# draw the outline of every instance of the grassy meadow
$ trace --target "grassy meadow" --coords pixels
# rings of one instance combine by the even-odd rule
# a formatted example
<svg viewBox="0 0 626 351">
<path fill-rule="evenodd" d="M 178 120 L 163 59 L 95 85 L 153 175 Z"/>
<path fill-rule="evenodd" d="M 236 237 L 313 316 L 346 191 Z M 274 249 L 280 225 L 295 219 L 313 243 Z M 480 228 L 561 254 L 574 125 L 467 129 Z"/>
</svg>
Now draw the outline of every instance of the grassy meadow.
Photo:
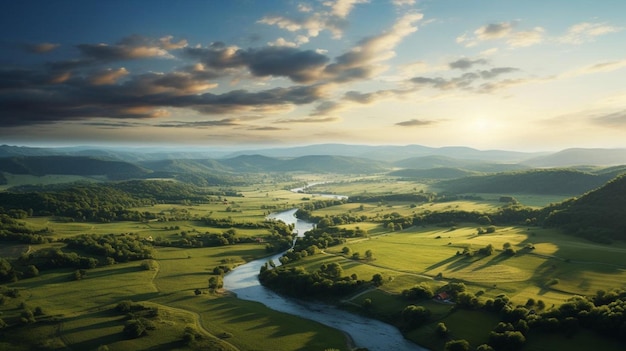
<svg viewBox="0 0 626 351">
<path fill-rule="evenodd" d="M 38 276 L 6 284 L 5 289 L 18 289 L 19 297 L 5 299 L 0 308 L 3 320 L 19 319 L 25 308 L 41 308 L 45 322 L 3 333 L 0 349 L 95 350 L 104 345 L 113 350 L 299 350 L 349 349 L 344 334 L 336 330 L 305 319 L 273 311 L 257 303 L 240 300 L 225 291 L 209 292 L 207 284 L 214 267 L 221 265 L 235 266 L 267 255 L 264 244 L 249 243 L 216 247 L 189 248 L 157 247 L 152 269 L 147 270 L 138 262 L 121 263 L 87 270 L 82 280 L 72 280 L 73 269 L 42 270 Z M 492 234 L 478 234 L 478 225 L 461 223 L 455 227 L 410 227 L 395 232 L 385 228 L 377 219 L 392 213 L 408 216 L 426 211 L 464 210 L 489 212 L 501 206 L 496 195 L 480 194 L 481 200 L 464 200 L 436 203 L 348 203 L 312 211 L 315 216 L 333 216 L 347 213 L 366 216 L 372 220 L 342 226 L 367 230 L 368 236 L 347 240 L 346 244 L 327 248 L 324 253 L 304 258 L 296 264 L 312 271 L 325 263 L 338 262 L 346 275 L 356 274 L 360 279 L 369 280 L 375 274 L 383 274 L 384 285 L 349 298 L 342 307 L 363 314 L 360 307 L 367 298 L 373 302 L 366 314 L 391 322 L 407 303 L 400 297 L 401 291 L 425 282 L 435 290 L 449 282 L 464 282 L 469 290 L 487 299 L 505 293 L 515 304 L 523 304 L 530 298 L 543 300 L 547 307 L 559 305 L 573 295 L 590 295 L 601 289 L 626 288 L 625 244 L 601 245 L 564 235 L 555 230 L 533 227 L 499 226 Z M 219 202 L 195 205 L 161 204 L 133 209 L 168 216 L 185 213 L 188 218 L 167 221 L 95 223 L 55 221 L 52 217 L 25 218 L 28 227 L 51 228 L 55 240 L 83 234 L 135 233 L 144 238 L 176 240 L 182 233 L 221 233 L 226 229 L 207 226 L 200 218 L 229 218 L 236 222 L 262 222 L 269 213 L 292 208 L 306 202 L 324 199 L 316 195 L 290 192 L 290 183 L 267 183 L 234 189 L 243 196 L 225 197 Z M 422 301 L 433 314 L 433 322 L 408 333 L 406 337 L 433 350 L 443 349 L 443 341 L 432 336 L 437 322 L 444 321 L 454 337 L 467 339 L 474 346 L 485 343 L 488 333 L 498 321 L 496 317 L 476 311 L 461 311 L 448 304 Z M 382 177 L 367 177 L 348 180 L 334 176 L 298 175 L 299 181 L 334 181 L 313 186 L 308 192 L 348 195 L 409 193 L 428 189 L 428 185 Z M 148 337 L 128 339 L 122 333 L 127 318 L 113 310 L 122 299 L 140 302 L 160 311 L 153 321 L 156 329 L 148 332 Z M 538 336 L 530 335 L 525 350 L 541 350 L 558 343 L 591 345 L 597 337 L 583 332 L 570 341 L 555 337 L 543 343 Z M 60 242 L 38 245 L 4 244 L 0 251 L 5 257 L 46 247 L 63 247 Z M 507 194 L 530 206 L 540 206 L 560 200 L 553 196 Z M 355 260 L 341 253 L 344 246 L 363 255 L 368 249 L 373 252 L 373 260 Z M 265 229 L 238 229 L 236 235 L 243 237 L 262 237 L 269 234 Z M 491 256 L 484 256 L 475 252 L 491 243 L 496 250 Z M 503 254 L 505 243 L 518 251 L 513 257 Z M 617 350 L 613 342 L 602 340 L 602 349 Z M 194 334 L 192 342 L 182 340 L 188 333 Z M 465 250 L 475 253 L 471 256 L 458 254 Z M 62 179 L 53 178 L 43 180 L 53 183 Z"/>
</svg>

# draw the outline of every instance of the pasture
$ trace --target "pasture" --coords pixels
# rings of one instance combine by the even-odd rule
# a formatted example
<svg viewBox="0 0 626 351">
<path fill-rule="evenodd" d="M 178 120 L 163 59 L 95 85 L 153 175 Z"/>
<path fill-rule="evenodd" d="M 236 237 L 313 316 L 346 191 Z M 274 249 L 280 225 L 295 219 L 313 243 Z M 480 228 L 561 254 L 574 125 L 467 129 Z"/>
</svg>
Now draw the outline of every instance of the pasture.
<svg viewBox="0 0 626 351">
<path fill-rule="evenodd" d="M 31 308 L 40 307 L 52 322 L 21 329 L 29 330 L 37 341 L 27 341 L 27 334 L 17 332 L 5 341 L 12 345 L 24 342 L 24 348 L 58 348 L 95 349 L 106 344 L 112 349 L 162 350 L 171 349 L 205 349 L 217 345 L 225 350 L 278 349 L 346 349 L 346 338 L 341 332 L 308 320 L 273 311 L 257 303 L 240 300 L 225 292 L 211 293 L 207 288 L 214 266 L 225 265 L 233 267 L 267 255 L 264 244 L 251 243 L 214 247 L 192 248 L 157 247 L 154 270 L 145 270 L 139 262 L 122 263 L 88 270 L 83 280 L 72 280 L 73 269 L 44 270 L 36 277 L 7 285 L 20 291 L 20 298 L 6 300 L 0 308 L 4 320 L 19 317 L 21 302 Z M 500 226 L 491 234 L 478 234 L 478 225 L 461 223 L 454 227 L 411 227 L 392 232 L 377 220 L 393 213 L 410 216 L 428 211 L 494 211 L 502 205 L 495 194 L 479 194 L 482 199 L 429 203 L 390 202 L 380 203 L 348 203 L 312 211 L 316 216 L 365 216 L 369 220 L 340 226 L 353 229 L 358 227 L 367 231 L 366 237 L 348 239 L 345 244 L 326 249 L 324 253 L 306 257 L 294 264 L 314 271 L 323 263 L 339 262 L 345 275 L 356 274 L 359 279 L 370 280 L 374 274 L 383 274 L 384 284 L 351 299 L 343 307 L 362 313 L 360 306 L 366 298 L 373 302 L 368 314 L 391 322 L 407 303 L 399 294 L 419 283 L 426 283 L 434 290 L 450 282 L 462 282 L 483 300 L 505 293 L 515 304 L 523 304 L 530 298 L 544 301 L 547 306 L 558 305 L 573 295 L 590 295 L 601 289 L 626 288 L 625 243 L 603 245 L 564 235 L 555 230 L 534 227 Z M 267 183 L 233 189 L 244 196 L 223 197 L 218 201 L 202 204 L 160 204 L 133 209 L 142 212 L 151 212 L 168 219 L 162 221 L 97 223 L 55 221 L 52 217 L 35 217 L 24 220 L 30 228 L 52 228 L 52 238 L 59 239 L 84 234 L 134 233 L 157 240 L 178 240 L 184 235 L 222 232 L 228 229 L 208 226 L 200 218 L 229 218 L 236 222 L 262 222 L 269 213 L 292 208 L 302 203 L 324 199 L 315 193 L 333 193 L 345 195 L 412 193 L 427 189 L 427 185 L 395 180 L 379 176 L 346 180 L 329 176 L 308 178 L 302 174 L 301 181 L 335 181 L 317 185 L 307 190 L 310 194 L 290 192 L 288 183 L 275 184 Z M 408 333 L 408 338 L 433 349 L 441 349 L 443 342 L 433 336 L 437 321 L 445 322 L 454 337 L 467 339 L 474 346 L 483 343 L 497 318 L 484 314 L 450 310 L 452 306 L 428 301 L 419 301 L 433 312 L 433 322 Z M 124 317 L 110 311 L 121 300 L 141 302 L 159 309 L 156 331 L 149 332 L 147 338 L 129 339 L 123 336 Z M 63 247 L 60 242 L 38 245 L 4 245 L 2 253 L 7 255 L 45 247 Z M 554 197 L 512 194 L 524 205 L 537 206 L 559 200 Z M 541 337 L 530 335 L 527 349 L 532 350 L 565 341 L 558 337 L 546 344 L 537 341 Z M 266 229 L 236 229 L 237 237 L 260 237 L 269 234 Z M 196 343 L 186 344 L 182 339 L 188 327 L 196 331 Z M 598 338 L 583 332 L 575 338 L 582 344 L 589 344 Z M 357 251 L 363 258 L 368 250 L 373 251 L 373 260 L 354 260 L 350 256 Z M 477 251 L 491 244 L 496 251 L 486 257 Z M 506 244 L 517 252 L 512 257 L 503 253 Z M 608 351 L 616 349 L 610 341 L 602 340 Z M 344 245 L 351 250 L 349 256 L 341 253 Z"/>
</svg>

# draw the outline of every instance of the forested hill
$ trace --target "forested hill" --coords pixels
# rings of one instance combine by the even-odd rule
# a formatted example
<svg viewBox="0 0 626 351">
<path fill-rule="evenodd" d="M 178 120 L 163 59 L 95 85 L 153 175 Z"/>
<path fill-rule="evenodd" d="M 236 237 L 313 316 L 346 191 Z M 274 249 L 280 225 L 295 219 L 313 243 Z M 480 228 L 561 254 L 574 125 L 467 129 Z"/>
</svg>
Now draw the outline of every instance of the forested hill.
<svg viewBox="0 0 626 351">
<path fill-rule="evenodd" d="M 205 203 L 215 200 L 219 196 L 240 196 L 235 191 L 224 191 L 214 192 L 202 189 L 189 184 L 172 181 L 144 180 L 130 180 L 132 181 L 101 183 L 81 183 L 15 187 L 0 193 L 0 213 L 7 213 L 19 218 L 29 215 L 54 216 L 81 221 L 87 221 L 106 222 L 116 220 L 138 220 L 149 219 L 148 214 L 129 210 L 133 207 L 152 205 L 158 203 Z"/>
<path fill-rule="evenodd" d="M 568 169 L 542 169 L 509 173 L 500 173 L 491 175 L 477 176 L 441 181 L 436 185 L 446 191 L 456 193 L 518 193 L 541 194 L 570 195 L 579 195 L 598 187 L 610 180 L 612 176 L 605 174 L 599 175 Z"/>
<path fill-rule="evenodd" d="M 92 157 L 44 156 L 33 156 L 31 157 L 16 157 L 0 158 L 0 172 L 5 172 L 15 174 L 25 174 L 39 176 L 54 174 L 89 176 L 103 175 L 111 179 L 123 179 L 146 176 L 150 171 L 136 165 L 122 161 L 101 159 Z"/>
<path fill-rule="evenodd" d="M 626 240 L 626 217 L 625 213 L 626 205 L 626 173 L 610 181 L 603 186 L 587 193 L 579 198 L 570 200 L 552 207 L 544 225 L 560 227 L 573 234 L 579 235 L 595 241 L 608 242 L 612 239 Z"/>
</svg>

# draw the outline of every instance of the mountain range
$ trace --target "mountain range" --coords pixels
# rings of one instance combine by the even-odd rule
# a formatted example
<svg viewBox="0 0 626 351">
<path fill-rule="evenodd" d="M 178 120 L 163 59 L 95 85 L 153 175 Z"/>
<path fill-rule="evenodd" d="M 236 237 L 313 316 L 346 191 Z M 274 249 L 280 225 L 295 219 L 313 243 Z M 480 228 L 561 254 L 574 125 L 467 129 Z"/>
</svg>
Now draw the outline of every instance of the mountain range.
<svg viewBox="0 0 626 351">
<path fill-rule="evenodd" d="M 569 149 L 554 153 L 528 153 L 498 150 L 480 150 L 462 147 L 432 148 L 418 145 L 396 146 L 375 146 L 330 144 L 286 148 L 262 149 L 251 151 L 214 150 L 93 148 L 87 147 L 57 148 L 37 148 L 0 145 L 0 183 L 6 182 L 5 174 L 25 174 L 37 176 L 52 174 L 91 176 L 103 176 L 110 180 L 153 178 L 169 178 L 200 185 L 241 183 L 240 174 L 247 173 L 305 172 L 310 173 L 386 174 L 407 179 L 437 181 L 441 189 L 457 193 L 478 192 L 522 192 L 556 194 L 580 194 L 595 188 L 612 178 L 626 171 L 626 149 Z"/>
</svg>

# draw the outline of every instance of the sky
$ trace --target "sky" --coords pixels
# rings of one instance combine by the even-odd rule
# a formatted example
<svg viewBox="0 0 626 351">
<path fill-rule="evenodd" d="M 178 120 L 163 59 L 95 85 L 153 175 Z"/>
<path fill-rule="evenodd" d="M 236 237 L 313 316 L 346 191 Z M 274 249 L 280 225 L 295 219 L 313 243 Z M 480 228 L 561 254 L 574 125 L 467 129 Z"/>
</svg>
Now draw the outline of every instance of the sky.
<svg viewBox="0 0 626 351">
<path fill-rule="evenodd" d="M 0 14 L 0 144 L 35 146 L 99 145 L 267 148 L 328 143 L 383 145 L 467 146 L 475 148 L 527 151 L 554 151 L 573 147 L 626 149 L 626 0 L 315 0 L 309 1 L 247 0 L 67 0 L 45 1 L 22 0 L 4 2 Z"/>
</svg>

